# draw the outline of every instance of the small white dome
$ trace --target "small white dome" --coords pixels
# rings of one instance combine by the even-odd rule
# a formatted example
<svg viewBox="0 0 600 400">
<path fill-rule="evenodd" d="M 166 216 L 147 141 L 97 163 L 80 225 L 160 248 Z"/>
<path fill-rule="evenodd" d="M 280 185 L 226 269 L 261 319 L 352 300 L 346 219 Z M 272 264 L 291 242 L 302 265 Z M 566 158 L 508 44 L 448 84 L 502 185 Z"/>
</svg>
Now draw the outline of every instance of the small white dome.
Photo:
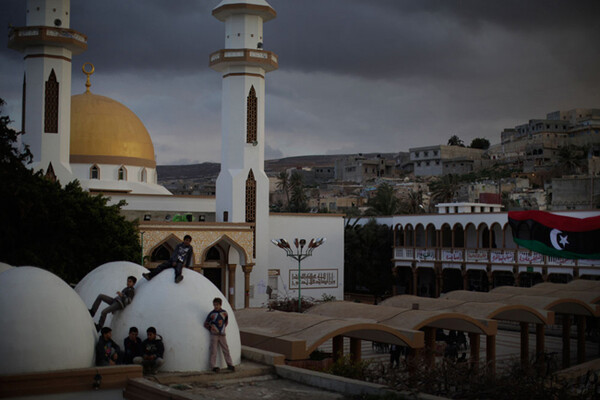
<svg viewBox="0 0 600 400">
<path fill-rule="evenodd" d="M 0 343 L 0 375 L 92 367 L 94 363 L 94 350 L 96 339 L 95 329 L 86 307 L 74 290 L 57 276 L 43 269 L 25 266 L 6 270 L 0 274 L 0 329 L 3 339 Z"/>
<path fill-rule="evenodd" d="M 103 264 L 88 273 L 77 285 L 75 289 L 89 310 L 96 298 L 100 294 L 104 294 L 111 297 L 116 297 L 116 292 L 126 287 L 127 279 L 128 276 L 135 276 L 138 280 L 135 289 L 143 281 L 142 274 L 149 271 L 147 269 L 138 264 L 126 261 L 117 261 Z M 101 311 L 108 305 L 102 302 L 93 320 L 98 323 Z M 105 326 L 111 326 L 112 315 L 108 314 L 105 322 Z"/>
<path fill-rule="evenodd" d="M 2 262 L 0 262 L 0 273 L 1 273 L 11 268 L 14 268 L 10 265 Z"/>
<path fill-rule="evenodd" d="M 121 312 L 115 313 L 112 322 L 113 338 L 121 347 L 131 325 L 139 329 L 141 340 L 146 339 L 146 329 L 152 325 L 156 328 L 158 334 L 162 336 L 165 348 L 163 371 L 200 371 L 209 369 L 209 347 L 210 335 L 203 325 L 206 317 L 213 308 L 212 301 L 215 297 L 220 297 L 223 301 L 222 307 L 229 313 L 229 322 L 226 330 L 227 340 L 233 362 L 237 365 L 241 360 L 241 343 L 238 325 L 231 307 L 223 293 L 201 274 L 189 269 L 183 270 L 184 280 L 178 284 L 174 283 L 174 269 L 167 269 L 147 282 L 143 277 L 136 286 L 136 293 L 133 302 Z M 226 366 L 220 351 L 218 361 L 221 367 Z"/>
</svg>

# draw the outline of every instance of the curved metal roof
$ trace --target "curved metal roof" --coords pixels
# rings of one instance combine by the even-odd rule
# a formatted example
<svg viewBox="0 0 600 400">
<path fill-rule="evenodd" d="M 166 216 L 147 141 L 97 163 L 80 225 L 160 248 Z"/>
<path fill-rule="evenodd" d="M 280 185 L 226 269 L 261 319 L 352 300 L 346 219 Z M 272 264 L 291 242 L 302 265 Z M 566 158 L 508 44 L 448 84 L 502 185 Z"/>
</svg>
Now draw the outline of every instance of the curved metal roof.
<svg viewBox="0 0 600 400">
<path fill-rule="evenodd" d="M 449 312 L 455 312 L 467 315 L 476 318 L 485 318 L 490 319 L 543 324 L 552 324 L 554 321 L 554 312 L 546 310 L 542 308 L 535 308 L 528 305 L 514 304 L 510 304 L 498 302 L 481 302 L 446 298 L 427 298 L 408 295 L 399 295 L 387 299 L 381 303 L 382 306 L 401 307 L 412 307 L 412 304 L 418 304 L 419 310 L 435 310 Z"/>
<path fill-rule="evenodd" d="M 305 359 L 322 344 L 333 337 L 340 335 L 361 339 L 397 344 L 414 348 L 424 348 L 424 333 L 416 330 L 397 328 L 384 324 L 380 324 L 368 319 L 348 319 L 322 316 L 317 314 L 293 313 L 254 308 L 236 310 L 235 315 L 239 327 L 243 345 L 280 353 L 290 360 Z"/>
</svg>

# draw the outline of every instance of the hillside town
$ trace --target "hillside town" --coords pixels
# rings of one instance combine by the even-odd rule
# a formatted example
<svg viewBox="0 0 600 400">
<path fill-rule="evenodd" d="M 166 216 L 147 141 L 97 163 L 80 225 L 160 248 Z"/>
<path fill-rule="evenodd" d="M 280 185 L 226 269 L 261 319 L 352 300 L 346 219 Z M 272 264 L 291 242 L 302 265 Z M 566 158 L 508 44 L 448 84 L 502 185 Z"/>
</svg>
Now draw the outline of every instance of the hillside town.
<svg viewBox="0 0 600 400">
<path fill-rule="evenodd" d="M 503 210 L 573 210 L 596 209 L 600 203 L 600 108 L 577 109 L 549 112 L 544 119 L 533 119 L 505 129 L 495 138 L 476 138 L 469 144 L 465 143 L 456 135 L 449 135 L 448 142 L 413 148 L 395 153 L 380 153 L 298 157 L 265 161 L 265 170 L 269 177 L 271 211 L 291 211 L 362 214 L 369 209 L 369 200 L 380 184 L 392 185 L 395 195 L 403 206 L 398 209 L 397 213 L 435 213 L 435 204 L 442 202 L 487 203 L 503 204 Z M 185 172 L 195 166 L 159 166 L 159 181 L 174 194 L 214 195 L 218 164 L 207 166 L 191 175 Z"/>
<path fill-rule="evenodd" d="M 20 64 L 4 80 L 19 81 L 19 92 L 0 99 L 0 188 L 5 205 L 1 208 L 0 319 L 4 339 L 0 345 L 0 398 L 19 399 L 165 400 L 269 398 L 362 400 L 439 399 L 596 399 L 600 393 L 600 197 L 600 108 L 567 108 L 600 103 L 600 97 L 581 96 L 576 79 L 591 88 L 599 86 L 574 70 L 568 82 L 577 98 L 556 89 L 547 100 L 518 99 L 529 106 L 498 109 L 494 104 L 518 101 L 512 85 L 532 79 L 509 69 L 507 82 L 497 72 L 506 67 L 484 58 L 468 71 L 463 39 L 486 39 L 468 44 L 479 51 L 498 48 L 496 22 L 482 18 L 474 29 L 470 16 L 497 6 L 490 16 L 506 21 L 506 33 L 513 34 L 516 13 L 500 14 L 505 4 L 455 2 L 460 18 L 445 21 L 431 11 L 449 3 L 401 2 L 279 2 L 280 15 L 266 0 L 224 0 L 211 2 L 156 2 L 135 6 L 63 0 L 15 0 L 7 9 L 22 16 L 8 28 L 8 48 Z M 433 43 L 396 30 L 403 20 L 421 28 L 420 14 L 436 16 L 427 27 L 444 40 L 469 25 L 445 57 Z M 302 98 L 313 108 L 343 100 L 351 91 L 359 107 L 342 106 L 340 114 L 325 111 L 320 119 L 293 101 L 279 111 L 271 105 Z M 160 69 L 158 62 L 183 67 L 169 72 L 178 83 L 165 91 L 163 74 L 144 75 L 143 63 Z M 494 94 L 475 77 L 487 63 L 494 64 L 484 80 L 500 81 Z M 434 54 L 444 72 L 438 80 L 422 75 Z M 577 26 L 586 26 L 587 7 L 570 5 Z M 461 114 L 452 109 L 472 86 L 477 91 Z M 313 84 L 335 94 L 335 100 L 302 91 Z M 566 108 L 524 122 L 521 117 L 545 108 Z M 411 119 L 400 132 L 393 118 L 401 108 Z M 362 58 L 360 80 L 349 79 L 351 64 Z M 263 24 L 279 17 L 283 22 L 275 31 L 263 30 Z M 343 40 L 318 47 L 312 31 L 321 29 L 318 39 Z M 142 81 L 118 64 L 129 59 Z M 136 53 L 143 47 L 151 48 L 151 63 Z M 513 52 L 524 32 L 504 44 Z M 386 45 L 372 55 L 363 43 Z M 322 68 L 328 61 L 340 68 L 335 75 Z M 410 54 L 423 56 L 423 62 L 412 67 Z M 410 106 L 426 112 L 427 120 L 411 113 Z M 384 38 L 369 35 L 385 24 Z M 566 30 L 570 50 L 579 42 Z M 137 111 L 145 100 L 153 113 Z M 301 35 L 290 30 L 297 17 Z M 523 92 L 536 90 L 535 84 L 517 88 Z M 293 147 L 298 137 L 311 145 Z M 302 63 L 319 62 L 312 72 Z M 461 59 L 454 71 L 446 63 Z M 182 111 L 194 114 L 189 125 Z M 122 54 L 111 39 L 125 45 Z M 426 124 L 435 119 L 444 130 Z M 158 115 L 164 125 L 150 125 Z M 301 56 L 300 64 L 286 48 Z M 495 98 L 503 90 L 509 98 Z"/>
</svg>

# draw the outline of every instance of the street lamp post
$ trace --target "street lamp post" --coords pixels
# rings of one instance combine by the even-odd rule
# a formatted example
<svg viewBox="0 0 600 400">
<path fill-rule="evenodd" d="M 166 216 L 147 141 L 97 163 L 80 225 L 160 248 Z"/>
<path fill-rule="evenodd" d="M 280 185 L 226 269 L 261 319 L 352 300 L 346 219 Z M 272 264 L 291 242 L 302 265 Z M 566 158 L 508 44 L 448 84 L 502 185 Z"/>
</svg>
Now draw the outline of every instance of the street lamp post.
<svg viewBox="0 0 600 400">
<path fill-rule="evenodd" d="M 145 231 L 142 231 L 140 232 L 141 236 L 140 240 L 141 242 L 141 265 L 144 266 L 144 243 L 143 239 L 144 237 Z"/>
<path fill-rule="evenodd" d="M 318 247 L 324 243 L 326 239 L 324 238 L 311 239 L 306 247 L 306 240 L 297 238 L 294 240 L 295 252 L 291 247 L 287 240 L 283 239 L 272 239 L 271 242 L 285 251 L 287 256 L 292 258 L 298 261 L 298 311 L 302 313 L 301 304 L 301 261 L 311 256 L 314 249 Z"/>
</svg>

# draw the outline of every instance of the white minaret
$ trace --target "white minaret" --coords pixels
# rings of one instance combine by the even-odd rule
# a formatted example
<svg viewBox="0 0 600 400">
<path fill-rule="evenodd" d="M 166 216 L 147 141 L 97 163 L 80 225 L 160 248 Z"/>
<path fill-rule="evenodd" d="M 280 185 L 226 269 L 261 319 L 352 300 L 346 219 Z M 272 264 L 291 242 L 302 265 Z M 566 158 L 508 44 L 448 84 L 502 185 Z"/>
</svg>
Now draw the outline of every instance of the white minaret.
<svg viewBox="0 0 600 400">
<path fill-rule="evenodd" d="M 268 253 L 269 182 L 264 170 L 264 134 L 265 74 L 278 68 L 278 59 L 274 53 L 263 50 L 263 23 L 274 18 L 277 14 L 265 0 L 223 0 L 212 12 L 213 16 L 225 23 L 225 48 L 210 55 L 210 67 L 222 73 L 223 80 L 222 95 L 222 145 L 221 170 L 217 180 L 216 195 L 217 222 L 256 222 L 254 261 L 256 265 L 251 281 L 262 279 L 266 280 Z"/>
<path fill-rule="evenodd" d="M 48 176 L 57 178 L 65 185 L 72 177 L 69 161 L 71 90 L 71 63 L 72 55 L 81 53 L 87 49 L 87 37 L 79 32 L 69 29 L 70 21 L 70 0 L 27 0 L 26 26 L 12 29 L 9 35 L 9 47 L 24 53 L 25 67 L 23 98 L 23 141 L 29 145 L 34 157 L 33 166 L 35 170 L 43 170 Z"/>
</svg>

